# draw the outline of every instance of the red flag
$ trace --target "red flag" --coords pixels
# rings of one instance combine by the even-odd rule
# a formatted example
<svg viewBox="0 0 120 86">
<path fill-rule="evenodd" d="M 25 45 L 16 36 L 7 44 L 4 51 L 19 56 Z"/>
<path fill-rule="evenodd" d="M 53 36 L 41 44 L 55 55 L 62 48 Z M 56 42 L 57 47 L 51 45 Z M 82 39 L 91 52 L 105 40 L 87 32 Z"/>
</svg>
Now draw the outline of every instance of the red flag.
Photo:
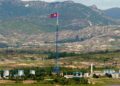
<svg viewBox="0 0 120 86">
<path fill-rule="evenodd" d="M 59 14 L 57 13 L 52 13 L 54 14 L 50 14 L 50 18 L 55 18 L 59 17 Z"/>
</svg>

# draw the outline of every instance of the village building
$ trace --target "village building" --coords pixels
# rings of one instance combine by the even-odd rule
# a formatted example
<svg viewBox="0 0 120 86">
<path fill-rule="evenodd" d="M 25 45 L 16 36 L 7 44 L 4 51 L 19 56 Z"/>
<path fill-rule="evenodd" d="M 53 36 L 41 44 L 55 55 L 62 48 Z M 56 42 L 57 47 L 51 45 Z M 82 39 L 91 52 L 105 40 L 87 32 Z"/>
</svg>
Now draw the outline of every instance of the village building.
<svg viewBox="0 0 120 86">
<path fill-rule="evenodd" d="M 30 70 L 30 74 L 35 75 L 35 70 Z"/>
<path fill-rule="evenodd" d="M 112 78 L 116 79 L 120 78 L 120 73 L 115 73 L 111 74 L 112 76 Z"/>
<path fill-rule="evenodd" d="M 4 70 L 3 75 L 4 80 L 5 79 L 9 79 L 10 71 L 8 70 Z"/>
</svg>

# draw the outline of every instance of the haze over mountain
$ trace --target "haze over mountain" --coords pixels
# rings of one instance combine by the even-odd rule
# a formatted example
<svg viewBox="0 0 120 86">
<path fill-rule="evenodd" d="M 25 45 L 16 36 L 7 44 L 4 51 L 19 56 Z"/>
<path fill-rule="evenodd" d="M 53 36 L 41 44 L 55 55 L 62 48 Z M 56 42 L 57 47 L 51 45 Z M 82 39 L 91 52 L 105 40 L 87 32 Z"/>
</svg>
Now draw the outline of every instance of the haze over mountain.
<svg viewBox="0 0 120 86">
<path fill-rule="evenodd" d="M 115 19 L 120 19 L 120 8 L 110 8 L 112 9 L 108 9 L 104 11 L 106 15 L 111 17 Z"/>
</svg>

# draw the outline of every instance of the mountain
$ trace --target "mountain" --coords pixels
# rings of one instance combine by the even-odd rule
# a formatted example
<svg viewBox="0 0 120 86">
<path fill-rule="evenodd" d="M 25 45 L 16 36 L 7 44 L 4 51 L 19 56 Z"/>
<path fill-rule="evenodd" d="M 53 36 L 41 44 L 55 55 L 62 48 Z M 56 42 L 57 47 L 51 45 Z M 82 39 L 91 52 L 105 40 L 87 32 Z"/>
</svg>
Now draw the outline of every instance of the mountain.
<svg viewBox="0 0 120 86">
<path fill-rule="evenodd" d="M 108 9 L 104 11 L 106 16 L 108 16 L 115 19 L 120 19 L 120 8 L 110 8 L 112 9 Z"/>
<path fill-rule="evenodd" d="M 50 50 L 54 49 L 55 35 L 55 31 L 56 27 L 55 22 L 56 24 L 56 19 L 50 19 L 49 16 L 50 14 L 55 12 L 58 10 L 60 14 L 60 24 L 59 31 L 60 29 L 59 39 L 60 45 L 62 49 L 60 50 L 65 51 L 63 50 L 70 51 L 90 51 L 110 49 L 118 49 L 119 47 L 120 42 L 119 37 L 119 26 L 115 25 L 117 22 L 105 15 L 99 10 L 93 7 L 88 7 L 79 3 L 76 3 L 72 1 L 56 2 L 51 3 L 40 1 L 31 1 L 11 0 L 1 0 L 0 3 L 0 46 L 1 48 L 10 46 L 21 47 L 33 47 L 39 46 L 41 50 L 42 49 Z M 92 45 L 97 45 L 95 46 Z"/>
<path fill-rule="evenodd" d="M 25 2 L 18 0 L 4 0 L 0 2 L 0 17 L 1 23 L 0 27 L 2 27 L 2 31 L 6 30 L 4 29 L 20 31 L 24 32 L 33 33 L 35 30 L 35 32 L 48 31 L 54 31 L 55 25 L 55 19 L 52 19 L 48 18 L 49 14 L 50 14 L 57 11 L 58 10 L 61 16 L 60 17 L 60 25 L 62 26 L 61 29 L 80 29 L 84 27 L 86 27 L 90 25 L 102 25 L 115 24 L 115 21 L 112 20 L 106 17 L 104 16 L 106 15 L 100 14 L 101 13 L 95 11 L 89 7 L 83 5 L 79 3 L 75 3 L 71 1 L 57 2 L 49 3 L 41 1 L 23 1 Z M 56 7 L 57 5 L 57 9 Z"/>
</svg>

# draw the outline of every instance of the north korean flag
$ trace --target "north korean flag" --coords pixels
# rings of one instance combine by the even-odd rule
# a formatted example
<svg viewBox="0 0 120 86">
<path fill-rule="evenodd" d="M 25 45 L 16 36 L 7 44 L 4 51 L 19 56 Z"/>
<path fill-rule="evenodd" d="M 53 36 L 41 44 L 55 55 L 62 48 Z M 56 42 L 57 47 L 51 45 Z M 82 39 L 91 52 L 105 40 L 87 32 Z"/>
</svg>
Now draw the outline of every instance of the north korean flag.
<svg viewBox="0 0 120 86">
<path fill-rule="evenodd" d="M 57 13 L 52 13 L 51 15 L 50 13 L 50 18 L 55 18 L 59 17 L 59 14 Z"/>
</svg>

